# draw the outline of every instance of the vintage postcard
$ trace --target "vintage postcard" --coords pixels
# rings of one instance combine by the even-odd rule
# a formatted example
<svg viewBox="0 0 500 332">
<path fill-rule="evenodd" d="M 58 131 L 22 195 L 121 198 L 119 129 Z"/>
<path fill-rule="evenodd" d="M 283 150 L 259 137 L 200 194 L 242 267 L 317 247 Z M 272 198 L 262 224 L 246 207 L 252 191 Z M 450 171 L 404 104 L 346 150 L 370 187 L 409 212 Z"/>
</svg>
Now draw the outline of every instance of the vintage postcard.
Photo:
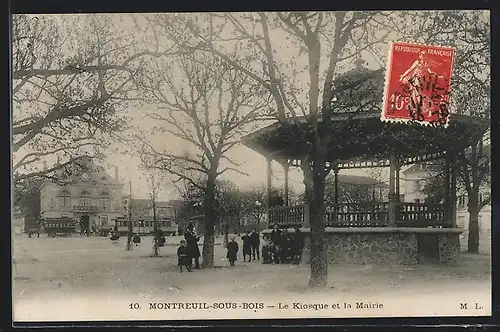
<svg viewBox="0 0 500 332">
<path fill-rule="evenodd" d="M 13 199 L 12 219 L 13 322 L 91 321 L 246 319 L 381 317 L 487 316 L 492 312 L 491 276 L 490 19 L 488 10 L 452 11 L 242 12 L 12 15 L 12 163 Z"/>
</svg>

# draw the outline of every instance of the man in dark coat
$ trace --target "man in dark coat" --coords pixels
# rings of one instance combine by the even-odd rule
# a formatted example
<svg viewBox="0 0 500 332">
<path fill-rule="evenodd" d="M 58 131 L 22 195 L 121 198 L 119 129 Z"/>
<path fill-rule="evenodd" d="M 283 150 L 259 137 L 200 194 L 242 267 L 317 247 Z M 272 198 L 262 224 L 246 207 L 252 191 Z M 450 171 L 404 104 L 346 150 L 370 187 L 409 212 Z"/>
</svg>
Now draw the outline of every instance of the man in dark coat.
<svg viewBox="0 0 500 332">
<path fill-rule="evenodd" d="M 255 230 L 257 229 L 253 228 L 251 233 L 250 236 L 251 247 L 253 259 L 254 260 L 255 260 L 257 256 L 257 260 L 260 260 L 260 256 L 259 251 L 260 253 L 260 240 L 259 233 Z"/>
<path fill-rule="evenodd" d="M 200 252 L 198 246 L 198 242 L 200 238 L 195 235 L 194 230 L 194 225 L 190 224 L 184 236 L 187 243 L 187 247 L 189 259 L 192 265 L 193 258 L 195 262 L 195 268 L 199 270 L 199 264 Z"/>
<path fill-rule="evenodd" d="M 159 228 L 158 228 L 155 233 L 155 238 L 154 238 L 158 247 L 162 247 L 164 246 L 166 241 L 163 230 L 162 230 Z"/>
<path fill-rule="evenodd" d="M 281 263 L 280 262 L 280 256 L 282 240 L 282 232 L 279 228 L 278 224 L 275 224 L 273 229 L 270 235 L 270 239 L 272 244 L 276 251 L 276 254 L 274 254 L 274 262 L 277 264 Z"/>
<path fill-rule="evenodd" d="M 227 252 L 227 257 L 230 263 L 230 266 L 235 266 L 235 264 L 234 264 L 237 259 L 237 255 L 239 248 L 239 246 L 234 237 L 231 237 L 230 241 L 226 244 Z"/>
<path fill-rule="evenodd" d="M 250 262 L 252 258 L 251 257 L 251 239 L 249 235 L 248 235 L 246 231 L 243 236 L 241 238 L 243 242 L 243 256 L 244 260 L 242 261 L 246 262 L 246 256 L 248 256 L 248 261 Z"/>
<path fill-rule="evenodd" d="M 294 242 L 294 259 L 293 264 L 299 264 L 301 260 L 303 250 L 304 246 L 304 236 L 299 227 L 295 227 Z"/>
</svg>

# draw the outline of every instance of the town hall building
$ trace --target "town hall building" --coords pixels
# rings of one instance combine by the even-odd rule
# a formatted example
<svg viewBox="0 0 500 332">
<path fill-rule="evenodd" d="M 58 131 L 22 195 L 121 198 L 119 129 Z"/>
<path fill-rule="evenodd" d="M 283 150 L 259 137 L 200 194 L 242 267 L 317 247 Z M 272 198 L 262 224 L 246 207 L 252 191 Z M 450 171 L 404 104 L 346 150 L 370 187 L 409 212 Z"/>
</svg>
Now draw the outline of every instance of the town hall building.
<svg viewBox="0 0 500 332">
<path fill-rule="evenodd" d="M 104 167 L 100 166 L 89 160 L 83 170 L 78 170 L 69 175 L 67 179 L 60 183 L 50 180 L 45 180 L 41 188 L 41 215 L 43 220 L 66 219 L 68 218 L 73 220 L 77 226 L 88 228 L 106 226 L 110 227 L 114 225 L 114 221 L 119 217 L 123 216 L 122 197 L 123 186 L 118 177 L 118 167 L 115 167 L 115 172 L 114 177 L 110 176 L 106 171 Z"/>
</svg>

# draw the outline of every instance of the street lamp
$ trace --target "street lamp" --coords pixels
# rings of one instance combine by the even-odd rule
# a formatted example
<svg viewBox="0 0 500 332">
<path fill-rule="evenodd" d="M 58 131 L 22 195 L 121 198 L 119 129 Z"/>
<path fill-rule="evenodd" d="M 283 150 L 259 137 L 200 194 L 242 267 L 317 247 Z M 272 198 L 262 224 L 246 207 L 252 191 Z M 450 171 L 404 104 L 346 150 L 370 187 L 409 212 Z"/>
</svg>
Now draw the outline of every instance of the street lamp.
<svg viewBox="0 0 500 332">
<path fill-rule="evenodd" d="M 260 222 L 261 216 L 260 212 L 261 212 L 260 208 L 262 205 L 262 203 L 261 202 L 257 200 L 256 202 L 255 200 L 255 204 L 257 208 L 258 213 L 257 214 L 257 232 L 260 232 Z"/>
</svg>

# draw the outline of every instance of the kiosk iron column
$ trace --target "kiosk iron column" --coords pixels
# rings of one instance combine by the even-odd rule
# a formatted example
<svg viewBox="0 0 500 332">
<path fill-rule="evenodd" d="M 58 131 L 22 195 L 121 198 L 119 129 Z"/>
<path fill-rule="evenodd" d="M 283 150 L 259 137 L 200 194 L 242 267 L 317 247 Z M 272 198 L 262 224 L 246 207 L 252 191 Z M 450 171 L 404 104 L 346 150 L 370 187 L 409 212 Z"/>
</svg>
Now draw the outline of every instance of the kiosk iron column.
<svg viewBox="0 0 500 332">
<path fill-rule="evenodd" d="M 451 210 L 450 208 L 451 217 L 451 221 L 452 227 L 457 227 L 456 218 L 456 214 L 457 192 L 457 174 L 456 163 L 455 159 L 452 159 L 450 165 L 451 169 L 450 184 L 450 202 Z"/>
<path fill-rule="evenodd" d="M 397 157 L 395 152 L 392 152 L 390 160 L 390 177 L 389 200 L 389 218 L 388 222 L 389 226 L 394 227 L 396 226 L 397 218 L 397 212 L 396 187 L 396 179 Z"/>
<path fill-rule="evenodd" d="M 272 176 L 272 161 L 271 157 L 268 157 L 267 160 L 267 191 L 268 207 L 271 207 L 271 200 Z"/>
<path fill-rule="evenodd" d="M 334 169 L 334 222 L 337 222 L 338 220 L 338 197 L 339 193 L 338 180 L 338 176 L 339 170 L 337 166 L 335 166 Z"/>
<path fill-rule="evenodd" d="M 284 174 L 285 185 L 284 183 L 285 189 L 284 187 L 285 195 L 285 206 L 289 206 L 289 162 L 287 159 L 284 167 L 285 176 Z"/>
</svg>

